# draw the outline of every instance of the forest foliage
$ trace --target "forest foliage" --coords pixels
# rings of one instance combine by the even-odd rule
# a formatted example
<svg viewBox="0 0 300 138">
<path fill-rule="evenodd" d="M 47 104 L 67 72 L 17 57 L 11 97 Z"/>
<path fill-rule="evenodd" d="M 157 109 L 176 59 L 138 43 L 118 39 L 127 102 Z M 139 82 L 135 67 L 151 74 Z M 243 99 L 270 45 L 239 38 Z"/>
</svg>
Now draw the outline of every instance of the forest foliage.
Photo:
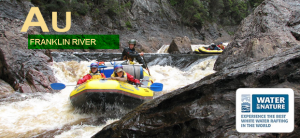
<svg viewBox="0 0 300 138">
<path fill-rule="evenodd" d="M 33 4 L 39 7 L 42 13 L 51 16 L 52 12 L 55 11 L 59 13 L 61 13 L 61 18 L 62 18 L 66 17 L 64 16 L 65 12 L 70 11 L 75 17 L 79 16 L 83 16 L 87 15 L 91 16 L 95 18 L 99 17 L 102 14 L 106 14 L 111 17 L 122 14 L 123 13 L 125 9 L 129 9 L 131 6 L 131 1 L 129 0 L 30 0 Z"/>
<path fill-rule="evenodd" d="M 245 17 L 251 13 L 253 9 L 259 5 L 264 0 L 169 0 L 170 4 L 181 14 L 183 18 L 182 19 L 183 23 L 194 26 L 195 25 L 201 25 L 205 22 L 216 22 L 221 24 L 222 25 L 236 25 L 240 23 Z"/>
<path fill-rule="evenodd" d="M 240 23 L 245 17 L 251 13 L 253 9 L 259 5 L 263 0 L 168 0 L 169 4 L 175 9 L 175 11 L 181 15 L 181 22 L 187 25 L 192 26 L 202 26 L 203 23 L 210 22 L 216 22 L 221 25 L 236 25 Z M 52 11 L 57 11 L 60 18 L 65 18 L 65 12 L 70 11 L 72 12 L 72 17 L 89 15 L 94 19 L 98 19 L 101 15 L 105 14 L 112 18 L 125 17 L 126 10 L 130 10 L 134 0 L 31 0 L 32 3 L 39 7 L 42 13 L 48 15 L 50 18 Z M 130 23 L 127 19 L 126 24 Z M 161 2 L 161 0 L 158 1 Z"/>
</svg>

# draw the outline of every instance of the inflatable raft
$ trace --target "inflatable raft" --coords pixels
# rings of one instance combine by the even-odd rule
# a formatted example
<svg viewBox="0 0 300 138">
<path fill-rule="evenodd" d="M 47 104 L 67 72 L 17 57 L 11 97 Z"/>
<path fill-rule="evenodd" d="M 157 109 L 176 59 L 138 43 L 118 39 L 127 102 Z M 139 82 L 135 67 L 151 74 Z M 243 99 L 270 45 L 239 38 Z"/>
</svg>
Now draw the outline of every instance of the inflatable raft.
<svg viewBox="0 0 300 138">
<path fill-rule="evenodd" d="M 194 51 L 196 52 L 194 53 L 201 54 L 220 54 L 224 51 L 222 50 L 209 50 L 205 47 L 200 47 Z"/>
<path fill-rule="evenodd" d="M 153 91 L 149 87 L 153 82 L 151 78 L 143 69 L 140 65 L 123 65 L 123 69 L 127 72 L 134 76 L 136 79 L 140 79 L 142 85 L 140 86 L 133 85 L 126 82 L 120 82 L 115 80 L 103 79 L 92 79 L 78 86 L 71 92 L 70 97 L 71 102 L 74 107 L 79 108 L 83 108 L 87 109 L 90 108 L 99 107 L 105 110 L 107 105 L 114 105 L 121 106 L 127 108 L 134 108 L 139 105 L 148 100 L 153 99 Z M 121 64 L 124 62 L 117 62 L 111 63 L 106 61 L 103 66 L 100 66 L 100 72 L 105 74 L 106 77 L 110 77 L 113 72 L 113 64 Z"/>
</svg>

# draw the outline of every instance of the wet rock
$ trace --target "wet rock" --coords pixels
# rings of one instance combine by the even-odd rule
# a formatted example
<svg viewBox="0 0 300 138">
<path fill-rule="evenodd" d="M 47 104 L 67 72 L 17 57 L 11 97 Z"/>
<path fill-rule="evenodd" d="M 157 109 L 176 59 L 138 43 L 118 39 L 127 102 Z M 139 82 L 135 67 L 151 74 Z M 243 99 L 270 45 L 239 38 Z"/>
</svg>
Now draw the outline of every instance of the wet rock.
<svg viewBox="0 0 300 138">
<path fill-rule="evenodd" d="M 56 81 L 51 68 L 49 66 L 53 61 L 49 50 L 32 50 L 27 48 L 28 41 L 26 37 L 30 32 L 35 34 L 34 28 L 29 28 L 28 33 L 22 33 L 20 32 L 23 22 L 17 19 L 12 19 L 0 18 L 0 23 L 5 26 L 4 31 L 3 29 L 4 34 L 0 39 L 0 78 L 10 84 L 14 89 L 14 90 L 26 93 L 29 92 L 51 92 L 50 84 L 56 82 Z"/>
<path fill-rule="evenodd" d="M 209 24 L 205 24 L 199 31 L 199 32 L 203 38 L 203 40 L 207 43 L 219 42 L 223 41 L 227 41 L 232 39 L 230 35 L 223 29 L 218 27 L 219 26 L 215 23 L 207 23 Z"/>
<path fill-rule="evenodd" d="M 286 134 L 261 134 L 237 133 L 235 123 L 236 108 L 235 101 L 236 90 L 240 88 L 291 88 L 294 90 L 296 99 L 300 98 L 300 83 L 295 81 L 289 81 L 297 78 L 298 69 L 300 66 L 300 49 L 295 47 L 287 51 L 249 64 L 236 64 L 236 68 L 230 69 L 224 69 L 201 80 L 185 87 L 181 88 L 157 98 L 149 102 L 143 104 L 127 114 L 118 121 L 105 127 L 101 131 L 94 135 L 94 137 L 182 137 L 274 137 L 279 136 L 286 137 L 291 136 L 299 138 L 300 134 L 296 131 Z M 295 127 L 298 128 L 300 124 L 300 100 L 295 100 Z M 267 77 L 270 79 L 264 83 L 259 83 Z"/>
<path fill-rule="evenodd" d="M 184 36 L 185 37 L 177 37 L 174 39 L 173 40 L 170 45 L 168 51 L 168 53 L 173 54 L 183 54 L 192 53 L 191 44 L 190 39 L 188 37 Z"/>
<path fill-rule="evenodd" d="M 198 44 L 204 44 L 205 42 L 201 40 L 197 39 L 192 39 L 191 42 L 191 44 L 195 44 L 193 45 Z"/>
<path fill-rule="evenodd" d="M 46 88 L 50 89 L 49 85 L 50 83 L 48 77 L 46 76 L 42 73 L 34 69 L 29 69 L 26 75 L 26 79 L 31 85 L 32 83 L 35 89 L 35 91 L 39 92 L 43 92 L 45 91 L 49 92 L 50 91 L 44 88 Z"/>
<path fill-rule="evenodd" d="M 14 90 L 9 84 L 4 81 L 0 79 L 0 98 L 4 97 L 14 92 Z"/>
<path fill-rule="evenodd" d="M 249 63 L 289 50 L 290 48 L 300 44 L 299 38 L 300 26 L 299 28 L 300 18 L 299 19 L 300 13 L 299 1 L 289 0 L 284 1 L 280 0 L 271 0 L 269 1 L 265 1 L 259 6 L 255 9 L 253 13 L 243 20 L 238 30 L 235 34 L 233 42 L 229 44 L 220 56 L 216 62 L 214 69 L 216 70 L 220 70 L 225 67 L 230 69 L 234 63 L 247 62 Z"/>
<path fill-rule="evenodd" d="M 25 82 L 21 84 L 17 84 L 15 87 L 16 90 L 17 88 L 17 90 L 22 92 L 25 93 L 29 93 L 33 92 L 33 91 L 29 84 L 27 83 L 29 82 Z M 35 88 L 34 90 L 36 90 Z"/>
<path fill-rule="evenodd" d="M 20 4 L 16 1 L 5 0 L 1 0 L 0 3 L 1 1 L 0 8 L 0 17 L 3 17 L 13 19 L 21 19 L 25 20 L 26 16 L 25 14 L 24 5 L 22 4 Z M 13 7 L 15 8 L 10 8 Z"/>
</svg>

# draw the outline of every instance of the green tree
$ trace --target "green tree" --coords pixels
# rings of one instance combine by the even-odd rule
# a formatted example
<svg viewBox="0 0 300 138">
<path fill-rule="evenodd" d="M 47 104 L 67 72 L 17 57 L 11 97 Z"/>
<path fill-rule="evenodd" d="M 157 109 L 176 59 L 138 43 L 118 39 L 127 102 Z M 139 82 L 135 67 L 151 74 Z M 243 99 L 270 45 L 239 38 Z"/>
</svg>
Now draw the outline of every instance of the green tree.
<svg viewBox="0 0 300 138">
<path fill-rule="evenodd" d="M 262 3 L 264 1 L 262 0 L 249 0 L 250 6 L 252 7 L 256 7 Z"/>
<path fill-rule="evenodd" d="M 253 8 L 259 5 L 262 1 L 263 0 L 251 0 L 247 1 L 239 0 L 169 0 L 170 5 L 174 7 L 182 15 L 182 22 L 188 25 L 193 25 L 191 26 L 202 24 L 205 22 L 215 22 L 226 25 L 235 25 L 240 23 L 249 13 L 250 12 L 247 12 L 252 10 L 247 8 L 249 8 Z M 249 3 L 250 7 L 247 6 Z"/>
<path fill-rule="evenodd" d="M 222 12 L 223 12 L 224 6 L 223 0 L 210 0 L 209 7 L 209 12 L 211 16 L 211 17 L 214 21 L 216 17 L 217 19 Z"/>
</svg>

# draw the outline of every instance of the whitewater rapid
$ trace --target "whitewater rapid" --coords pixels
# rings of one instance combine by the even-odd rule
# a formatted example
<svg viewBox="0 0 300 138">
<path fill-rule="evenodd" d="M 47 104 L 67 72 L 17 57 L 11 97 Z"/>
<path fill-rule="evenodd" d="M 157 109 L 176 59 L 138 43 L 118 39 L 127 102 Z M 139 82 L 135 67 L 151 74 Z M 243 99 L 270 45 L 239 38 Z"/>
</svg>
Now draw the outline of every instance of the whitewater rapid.
<svg viewBox="0 0 300 138">
<path fill-rule="evenodd" d="M 110 118 L 104 115 L 105 122 L 99 124 L 95 123 L 99 118 L 98 114 L 85 114 L 76 112 L 72 106 L 69 99 L 69 94 L 74 88 L 77 80 L 81 78 L 89 72 L 89 64 L 97 61 L 83 61 L 79 62 L 75 61 L 65 61 L 63 62 L 53 62 L 53 66 L 51 66 L 54 72 L 56 79 L 60 82 L 71 86 L 68 86 L 64 89 L 55 93 L 44 93 L 24 94 L 20 94 L 23 100 L 10 101 L 10 100 L 4 101 L 0 103 L 0 137 L 8 138 L 15 137 L 38 137 L 42 136 L 47 137 L 64 138 L 69 137 L 75 138 L 90 137 L 102 129 L 102 128 L 111 123 L 118 120 L 118 118 Z M 155 65 L 149 67 L 154 82 L 158 82 L 163 83 L 164 87 L 162 92 L 155 93 L 155 97 L 171 92 L 176 89 L 180 88 L 199 80 L 204 77 L 215 72 L 213 68 L 216 58 L 206 58 L 194 63 L 189 67 L 183 70 L 178 68 L 165 65 L 166 66 Z"/>
</svg>

